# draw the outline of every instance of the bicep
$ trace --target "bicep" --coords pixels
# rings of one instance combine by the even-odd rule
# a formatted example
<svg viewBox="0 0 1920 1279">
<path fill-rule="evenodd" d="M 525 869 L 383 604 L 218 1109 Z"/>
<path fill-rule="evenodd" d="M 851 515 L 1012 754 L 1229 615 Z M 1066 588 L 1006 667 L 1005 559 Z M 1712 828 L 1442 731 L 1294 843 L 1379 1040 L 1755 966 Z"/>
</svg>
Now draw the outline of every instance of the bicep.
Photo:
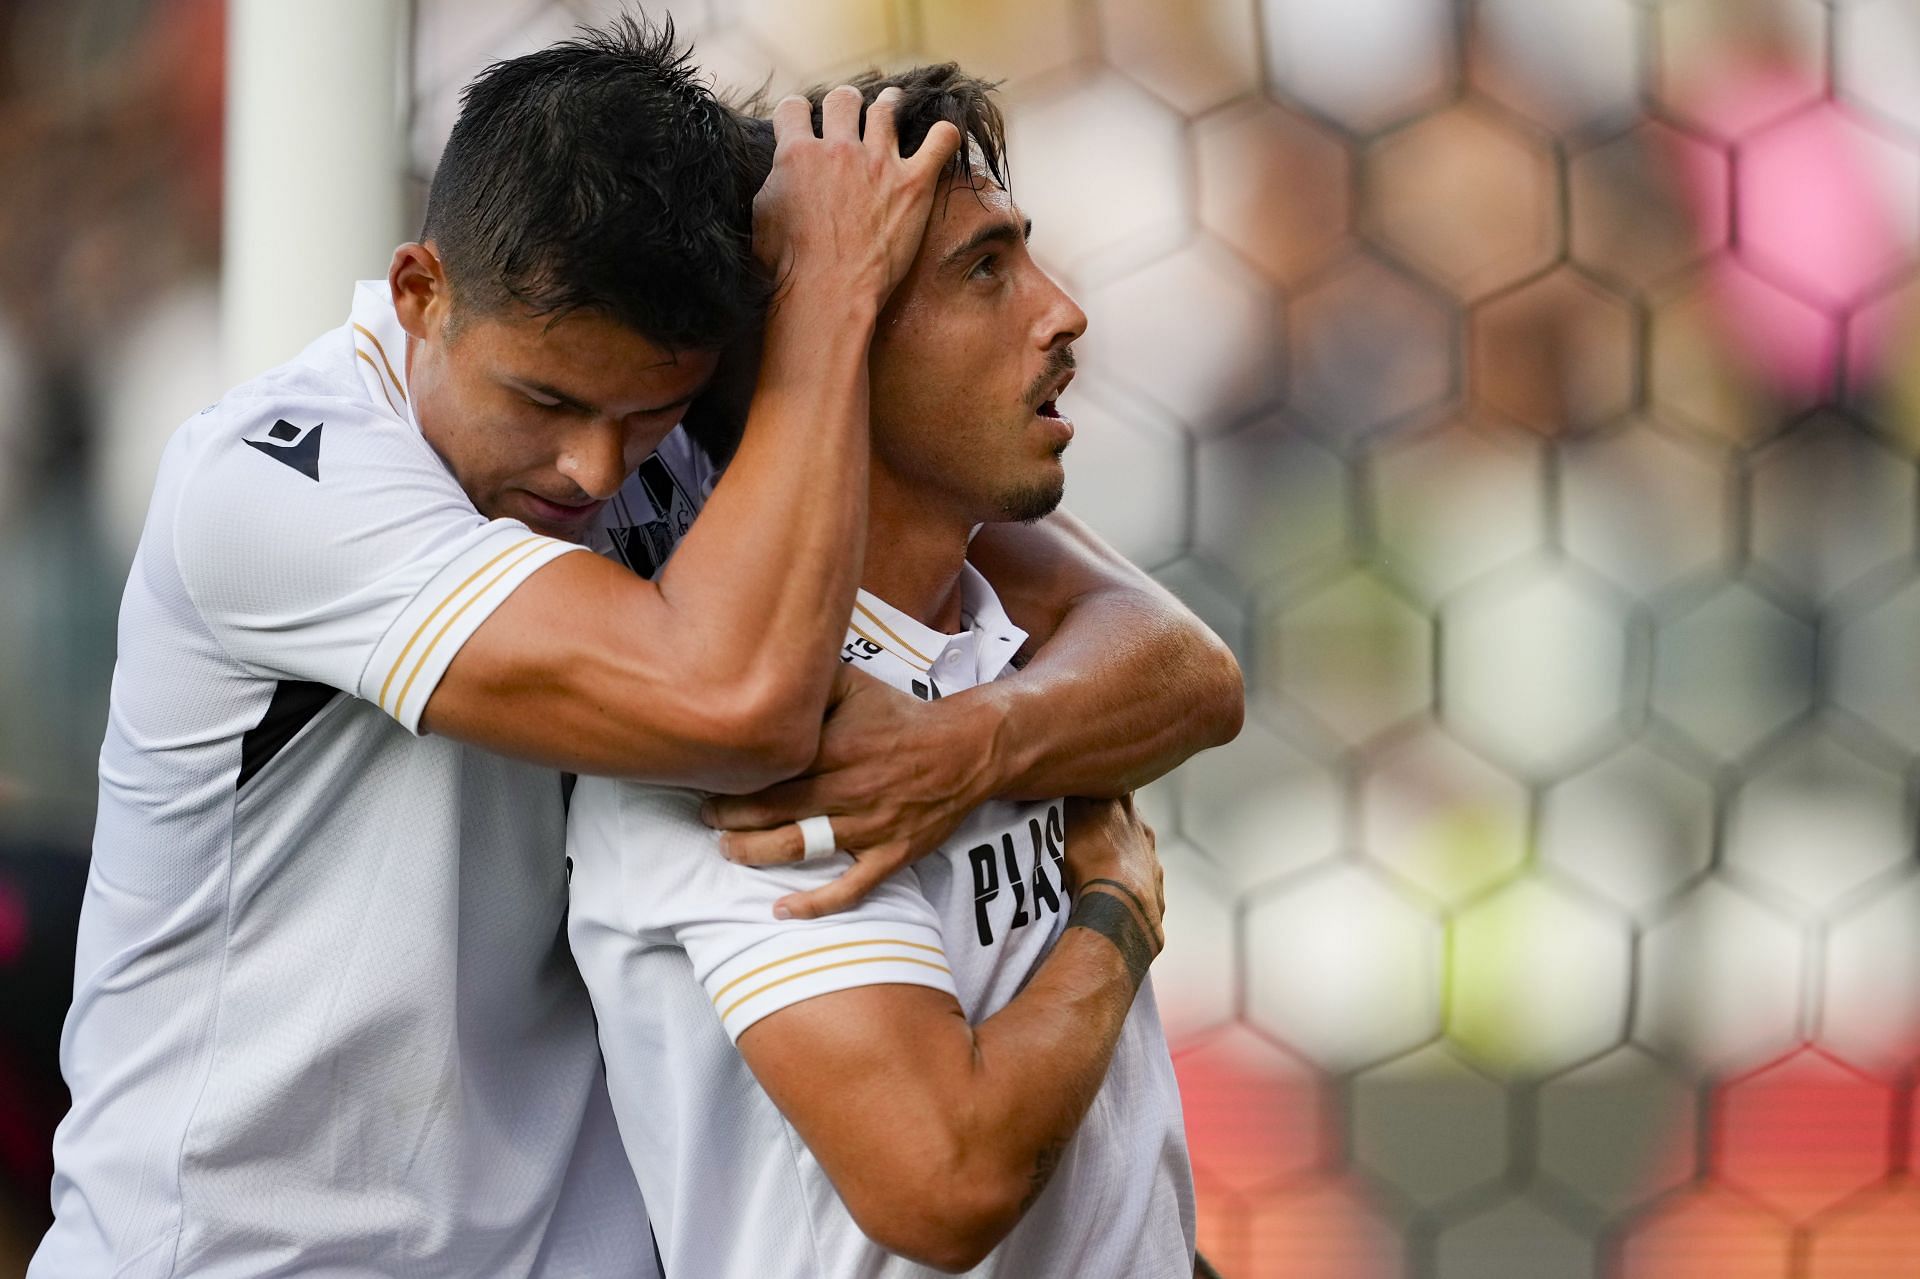
<svg viewBox="0 0 1920 1279">
<path fill-rule="evenodd" d="M 960 1008 L 932 908 L 902 874 L 891 877 L 851 912 L 822 921 L 780 921 L 772 913 L 779 896 L 829 880 L 849 861 L 844 854 L 763 870 L 730 863 L 718 850 L 718 835 L 699 821 L 697 793 L 589 778 L 580 781 L 569 820 L 568 853 L 573 863 L 568 928 L 575 956 L 601 1017 L 601 1041 L 610 1074 L 619 1077 L 647 1064 L 621 1010 L 651 1007 L 660 994 L 632 985 L 636 953 L 669 942 L 683 950 L 702 997 L 770 1098 L 783 1111 L 851 1204 L 866 1205 L 909 1170 L 902 1133 L 921 1133 L 930 1144 L 942 1134 L 935 1107 L 958 1094 L 944 1080 L 970 1060 L 973 1035 Z"/>
<path fill-rule="evenodd" d="M 757 1080 L 794 1127 L 844 1195 L 864 1178 L 938 1158 L 944 1130 L 937 1121 L 941 1107 L 964 1095 L 962 1083 L 971 1066 L 975 1039 L 962 1007 L 951 992 L 915 985 L 879 984 L 841 990 L 789 1005 L 753 1023 L 737 1040 L 739 1050 Z"/>
<path fill-rule="evenodd" d="M 757 745 L 742 727 L 750 718 L 735 705 L 744 690 L 704 676 L 696 659 L 703 647 L 696 620 L 681 619 L 668 608 L 654 584 L 595 554 L 564 556 L 540 569 L 494 609 L 454 655 L 427 704 L 422 725 L 430 731 L 520 758 L 579 773 L 631 777 L 718 789 L 760 781 Z"/>
<path fill-rule="evenodd" d="M 619 683 L 648 677 L 646 660 L 619 661 L 621 648 L 669 660 L 645 597 L 658 592 L 650 583 L 597 556 L 574 554 L 548 565 L 533 575 L 486 617 L 452 659 L 426 707 L 424 723 L 431 731 L 515 755 L 558 765 L 577 763 L 608 730 L 602 720 L 619 715 L 626 701 Z"/>
</svg>

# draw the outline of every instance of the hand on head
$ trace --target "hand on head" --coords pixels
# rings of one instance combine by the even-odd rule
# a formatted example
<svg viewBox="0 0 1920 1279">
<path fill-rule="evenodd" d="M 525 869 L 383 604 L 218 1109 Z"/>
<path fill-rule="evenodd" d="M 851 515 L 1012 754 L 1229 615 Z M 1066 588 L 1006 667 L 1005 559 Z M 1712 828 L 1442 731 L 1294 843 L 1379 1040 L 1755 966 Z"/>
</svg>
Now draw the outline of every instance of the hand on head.
<svg viewBox="0 0 1920 1279">
<path fill-rule="evenodd" d="M 846 288 L 869 291 L 876 303 L 884 301 L 912 264 L 926 227 L 936 184 L 961 143 L 958 130 L 949 122 L 936 123 L 914 155 L 901 157 L 893 115 L 899 90 L 885 89 L 866 110 L 864 135 L 861 126 L 863 94 L 845 84 L 825 96 L 817 135 L 810 102 L 797 94 L 783 99 L 774 110 L 775 151 L 772 171 L 754 201 L 755 252 L 780 282 L 799 277 L 839 280 Z"/>
</svg>

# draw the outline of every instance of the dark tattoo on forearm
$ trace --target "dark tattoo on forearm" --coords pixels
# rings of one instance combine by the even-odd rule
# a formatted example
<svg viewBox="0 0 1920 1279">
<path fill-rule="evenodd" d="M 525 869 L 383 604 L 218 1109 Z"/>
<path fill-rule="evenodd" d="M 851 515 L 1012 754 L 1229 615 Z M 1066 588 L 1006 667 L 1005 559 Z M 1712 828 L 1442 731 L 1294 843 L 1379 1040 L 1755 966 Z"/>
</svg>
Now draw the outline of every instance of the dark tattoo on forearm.
<svg viewBox="0 0 1920 1279">
<path fill-rule="evenodd" d="M 1140 898 L 1128 887 L 1116 880 L 1102 877 L 1087 880 L 1082 888 L 1090 888 L 1097 885 L 1109 887 L 1125 895 L 1138 912 L 1142 923 L 1146 925 L 1149 931 L 1153 931 L 1152 921 L 1154 916 L 1148 912 Z"/>
<path fill-rule="evenodd" d="M 1140 921 L 1120 898 L 1104 890 L 1086 891 L 1084 885 L 1067 923 L 1068 929 L 1086 928 L 1108 939 L 1120 952 L 1136 991 L 1144 978 L 1153 959 L 1154 951 Z"/>
<path fill-rule="evenodd" d="M 1022 1215 L 1035 1203 L 1044 1191 L 1058 1165 L 1067 1141 L 1063 1138 L 1054 1141 L 1043 1147 L 1037 1154 L 1034 1165 L 1029 1175 L 1029 1188 L 1018 1209 Z"/>
</svg>

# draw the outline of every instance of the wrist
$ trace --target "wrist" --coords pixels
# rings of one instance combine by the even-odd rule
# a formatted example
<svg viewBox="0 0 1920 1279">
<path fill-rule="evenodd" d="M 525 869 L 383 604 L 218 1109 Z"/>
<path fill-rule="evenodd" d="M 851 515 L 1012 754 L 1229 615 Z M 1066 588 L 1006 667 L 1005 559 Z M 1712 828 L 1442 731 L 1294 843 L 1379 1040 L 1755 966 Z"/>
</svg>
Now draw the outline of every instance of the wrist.
<svg viewBox="0 0 1920 1279">
<path fill-rule="evenodd" d="M 795 374 L 803 377 L 824 374 L 836 378 L 856 375 L 864 389 L 869 348 L 877 326 L 879 307 L 840 281 L 802 275 L 788 276 L 768 309 L 762 337 L 761 386 L 776 369 L 780 382 Z"/>
<path fill-rule="evenodd" d="M 805 258 L 794 258 L 785 263 L 779 279 L 778 293 L 780 308 L 807 316 L 809 324 L 823 320 L 836 320 L 842 323 L 874 325 L 887 295 L 883 273 L 877 271 L 836 269 L 825 265 L 810 266 Z"/>
<path fill-rule="evenodd" d="M 1089 886 L 1077 893 L 1067 924 L 1067 930 L 1083 929 L 1103 937 L 1111 944 L 1132 989 L 1137 991 L 1151 964 L 1161 951 L 1162 943 L 1158 930 L 1144 923 L 1125 896 L 1105 885 Z"/>
<path fill-rule="evenodd" d="M 783 289 L 766 316 L 755 395 L 798 392 L 810 401 L 824 388 L 833 388 L 833 395 L 857 395 L 859 425 L 864 433 L 868 417 L 866 399 L 868 354 L 877 323 L 877 308 L 845 293 L 844 289 L 799 284 Z"/>
<path fill-rule="evenodd" d="M 1149 907 L 1149 896 L 1156 892 L 1154 885 L 1126 875 L 1118 865 L 1089 867 L 1086 876 L 1075 884 L 1072 892 L 1075 899 L 1090 893 L 1103 892 L 1119 897 L 1129 905 L 1141 922 L 1150 932 L 1158 934 L 1162 923 L 1159 912 Z"/>
</svg>

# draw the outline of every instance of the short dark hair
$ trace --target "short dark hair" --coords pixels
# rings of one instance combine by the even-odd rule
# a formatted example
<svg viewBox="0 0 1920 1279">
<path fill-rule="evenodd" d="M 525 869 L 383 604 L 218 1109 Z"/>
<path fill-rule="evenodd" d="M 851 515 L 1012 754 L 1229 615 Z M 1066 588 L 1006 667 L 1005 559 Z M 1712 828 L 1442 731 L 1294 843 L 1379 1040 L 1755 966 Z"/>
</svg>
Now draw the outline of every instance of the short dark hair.
<svg viewBox="0 0 1920 1279">
<path fill-rule="evenodd" d="M 751 252 L 751 200 L 757 185 L 741 187 L 749 147 L 739 120 L 698 78 L 687 47 L 677 43 L 672 23 L 623 15 L 557 45 L 488 66 L 464 89 L 461 109 L 431 184 L 421 239 L 433 241 L 459 304 L 490 312 L 514 304 L 556 319 L 572 310 L 596 310 L 670 349 L 716 349 L 759 321 L 768 288 Z"/>
<path fill-rule="evenodd" d="M 962 142 L 951 164 L 951 174 L 957 182 L 973 183 L 975 155 L 998 186 L 1009 188 L 1004 119 L 993 94 L 999 84 L 966 74 L 955 62 L 920 65 L 892 75 L 871 69 L 845 82 L 861 91 L 863 102 L 861 122 L 864 129 L 865 110 L 886 88 L 900 89 L 894 117 L 902 156 L 916 152 L 935 123 L 944 120 L 956 126 Z M 775 139 L 764 96 L 736 107 L 749 137 L 751 167 L 740 180 L 750 193 L 758 190 L 771 170 Z M 820 130 L 823 100 L 835 85 L 825 84 L 806 89 L 803 94 L 812 104 L 814 128 Z"/>
<path fill-rule="evenodd" d="M 944 119 L 957 127 L 962 141 L 949 170 L 955 184 L 975 184 L 974 156 L 999 187 L 1008 188 L 1010 171 L 1006 157 L 1004 119 L 992 96 L 998 84 L 969 75 L 952 62 L 919 66 L 893 75 L 871 70 L 847 81 L 863 93 L 862 128 L 867 107 L 889 86 L 902 90 L 894 115 L 902 155 L 915 153 L 935 123 Z M 711 457 L 724 463 L 737 448 L 752 394 L 759 353 L 756 332 L 745 335 L 725 351 L 707 391 L 689 407 L 683 425 Z M 773 127 L 766 114 L 772 106 L 763 93 L 733 104 L 745 140 L 744 167 L 735 184 L 750 197 L 762 187 L 771 169 L 775 146 Z M 814 129 L 819 131 L 822 102 L 833 85 L 818 85 L 803 93 L 813 105 Z"/>
</svg>

